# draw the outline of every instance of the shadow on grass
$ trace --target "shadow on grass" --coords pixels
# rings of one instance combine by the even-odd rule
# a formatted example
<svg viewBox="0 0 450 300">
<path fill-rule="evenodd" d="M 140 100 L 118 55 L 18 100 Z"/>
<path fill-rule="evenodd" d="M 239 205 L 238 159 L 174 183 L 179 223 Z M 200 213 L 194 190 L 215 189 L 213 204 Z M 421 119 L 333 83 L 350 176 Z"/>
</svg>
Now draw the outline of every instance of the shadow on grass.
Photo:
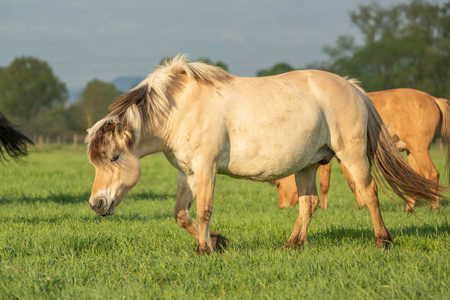
<svg viewBox="0 0 450 300">
<path fill-rule="evenodd" d="M 346 228 L 344 227 L 331 225 L 329 228 L 322 232 L 308 235 L 311 240 L 319 240 L 323 238 L 329 240 L 337 242 L 345 242 L 346 240 L 353 239 L 357 240 L 360 239 L 367 239 L 374 240 L 374 232 L 373 228 L 362 229 Z M 447 235 L 450 233 L 450 227 L 446 224 L 442 224 L 435 226 L 425 224 L 420 226 L 412 225 L 394 229 L 387 229 L 390 231 L 394 238 L 402 236 L 417 237 L 425 237 Z"/>
<path fill-rule="evenodd" d="M 375 243 L 374 231 L 372 227 L 365 229 L 357 229 L 331 225 L 330 227 L 323 231 L 308 234 L 308 241 L 310 245 L 343 245 L 357 241 L 364 243 Z M 405 226 L 401 228 L 391 229 L 390 231 L 394 238 L 394 246 L 395 246 L 397 238 L 404 237 L 408 238 L 412 237 L 420 239 L 430 238 L 450 235 L 450 227 L 446 224 L 442 224 L 435 226 L 425 224 L 421 226 Z M 257 236 L 257 229 L 254 236 L 247 236 L 238 242 L 240 249 L 258 249 L 262 247 L 261 245 L 276 250 L 283 249 L 284 243 L 288 240 L 290 232 L 286 235 L 285 240 L 276 239 L 270 241 L 263 240 Z M 237 237 L 229 236 L 225 233 L 226 237 L 233 241 Z M 215 229 L 220 232 L 220 228 Z"/>
<path fill-rule="evenodd" d="M 30 204 L 42 202 L 47 203 L 54 202 L 52 203 L 63 204 L 88 203 L 90 196 L 90 191 L 87 191 L 81 194 L 68 194 L 60 192 L 61 193 L 51 193 L 46 196 L 32 196 L 21 194 L 23 195 L 12 197 L 8 197 L 8 195 L 4 195 L 0 196 L 0 205 L 15 204 Z M 169 198 L 174 199 L 175 195 L 171 194 L 141 193 L 133 193 L 129 198 L 138 199 L 147 199 L 151 201 L 160 201 L 165 200 Z"/>
<path fill-rule="evenodd" d="M 136 213 L 125 215 L 116 215 L 104 217 L 100 216 L 96 216 L 94 212 L 89 212 L 89 214 L 84 216 L 74 215 L 66 212 L 62 212 L 61 214 L 49 216 L 21 216 L 1 217 L 0 220 L 3 222 L 26 223 L 35 225 L 47 223 L 61 223 L 67 220 L 74 221 L 94 223 L 102 223 L 104 222 L 116 224 L 116 223 L 131 222 L 140 222 L 145 223 L 153 221 L 164 221 L 169 219 L 173 219 L 172 214 L 158 211 L 156 211 L 146 215 Z"/>
</svg>

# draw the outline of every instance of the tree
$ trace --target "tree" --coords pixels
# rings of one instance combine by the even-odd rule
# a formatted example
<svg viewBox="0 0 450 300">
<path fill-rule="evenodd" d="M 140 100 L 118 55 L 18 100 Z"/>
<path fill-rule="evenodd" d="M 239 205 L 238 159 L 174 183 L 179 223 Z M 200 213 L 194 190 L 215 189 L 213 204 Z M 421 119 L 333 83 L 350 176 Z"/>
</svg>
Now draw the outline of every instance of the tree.
<svg viewBox="0 0 450 300">
<path fill-rule="evenodd" d="M 82 121 L 86 128 L 90 128 L 96 121 L 104 117 L 108 112 L 108 106 L 112 103 L 114 99 L 118 97 L 121 93 L 112 83 L 108 83 L 95 79 L 88 83 L 86 87 L 81 94 L 78 105 L 81 107 L 81 111 L 83 112 L 84 118 Z"/>
<path fill-rule="evenodd" d="M 60 81 L 54 74 L 49 65 L 45 62 L 33 57 L 21 57 L 15 59 L 9 66 L 0 70 L 0 108 L 6 115 L 17 123 L 22 124 L 28 122 L 42 112 L 53 108 L 63 107 L 67 97 L 67 90 L 65 84 Z"/>
<path fill-rule="evenodd" d="M 384 8 L 375 3 L 366 6 L 362 5 L 355 11 L 350 14 L 352 23 L 357 26 L 363 35 L 364 45 L 358 47 L 354 43 L 354 38 L 350 36 L 342 36 L 338 38 L 336 46 L 325 46 L 324 51 L 331 59 L 327 62 L 322 63 L 322 68 L 341 75 L 347 75 L 360 79 L 364 87 L 369 91 L 403 87 L 410 87 L 425 91 L 435 96 L 444 97 L 449 97 L 450 63 L 449 57 L 450 47 L 450 2 L 441 8 L 438 4 L 432 4 L 422 0 L 414 0 L 407 4 L 401 4 L 388 8 Z"/>
<path fill-rule="evenodd" d="M 202 61 L 205 63 L 219 67 L 228 72 L 228 65 L 221 61 L 214 62 L 208 58 L 200 58 L 197 60 Z"/>
<path fill-rule="evenodd" d="M 294 68 L 288 64 L 283 62 L 282 62 L 273 66 L 272 68 L 268 69 L 264 69 L 257 71 L 257 76 L 259 77 L 276 75 L 292 71 L 294 70 Z"/>
</svg>

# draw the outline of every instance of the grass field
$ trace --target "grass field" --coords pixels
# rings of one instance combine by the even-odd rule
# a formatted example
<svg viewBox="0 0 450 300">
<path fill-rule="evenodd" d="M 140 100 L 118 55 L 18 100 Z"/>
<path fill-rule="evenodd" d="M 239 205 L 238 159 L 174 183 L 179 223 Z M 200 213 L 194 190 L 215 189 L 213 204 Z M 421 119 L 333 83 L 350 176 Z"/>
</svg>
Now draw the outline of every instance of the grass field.
<svg viewBox="0 0 450 300">
<path fill-rule="evenodd" d="M 6 163 L 0 171 L 0 299 L 154 299 L 169 298 L 192 299 L 224 299 L 228 298 L 255 299 L 448 299 L 450 292 L 450 255 L 449 202 L 443 202 L 440 211 L 432 212 L 426 207 L 418 208 L 415 216 L 403 213 L 403 203 L 390 200 L 383 195 L 380 200 L 384 221 L 394 237 L 395 247 L 386 251 L 375 248 L 373 229 L 368 211 L 358 209 L 337 163 L 333 165 L 328 210 L 317 210 L 309 229 L 308 244 L 300 250 L 280 250 L 289 236 L 297 216 L 297 209 L 279 210 L 276 189 L 268 184 L 251 182 L 218 176 L 211 229 L 219 231 L 231 241 L 226 253 L 199 257 L 195 255 L 196 243 L 185 231 L 179 228 L 172 216 L 176 190 L 176 172 L 160 153 L 143 159 L 141 180 L 118 207 L 114 216 L 104 218 L 96 216 L 89 206 L 88 200 L 94 176 L 94 168 L 90 165 L 84 152 L 75 153 L 69 148 L 53 146 L 49 148 L 32 150 L 25 164 Z M 448 182 L 444 164 L 445 153 L 434 146 L 432 156 L 441 174 L 441 183 Z"/>
</svg>

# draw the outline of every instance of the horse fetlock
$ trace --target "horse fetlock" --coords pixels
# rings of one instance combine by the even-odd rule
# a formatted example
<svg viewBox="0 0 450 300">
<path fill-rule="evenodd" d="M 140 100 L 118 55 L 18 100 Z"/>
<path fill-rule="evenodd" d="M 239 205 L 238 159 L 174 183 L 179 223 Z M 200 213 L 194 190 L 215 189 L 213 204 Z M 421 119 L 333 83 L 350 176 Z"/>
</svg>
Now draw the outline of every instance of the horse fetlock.
<svg viewBox="0 0 450 300">
<path fill-rule="evenodd" d="M 439 210 L 440 208 L 440 206 L 439 199 L 435 199 L 435 200 L 431 202 L 431 204 L 430 209 L 433 210 Z"/>
<path fill-rule="evenodd" d="M 376 237 L 376 245 L 378 248 L 382 248 L 387 249 L 393 246 L 393 238 L 391 234 L 387 231 L 386 230 L 386 235 L 382 236 Z"/>
<path fill-rule="evenodd" d="M 407 203 L 404 209 L 404 212 L 409 213 L 414 213 L 414 205 L 408 204 Z"/>
<path fill-rule="evenodd" d="M 303 239 L 299 238 L 291 238 L 285 243 L 284 248 L 287 249 L 298 249 L 302 247 L 306 242 L 307 244 L 306 238 Z"/>
<path fill-rule="evenodd" d="M 209 255 L 214 253 L 213 249 L 209 247 L 208 247 L 207 243 L 206 245 L 200 246 L 200 245 L 197 247 L 196 254 L 200 256 L 200 255 L 207 254 Z"/>
</svg>

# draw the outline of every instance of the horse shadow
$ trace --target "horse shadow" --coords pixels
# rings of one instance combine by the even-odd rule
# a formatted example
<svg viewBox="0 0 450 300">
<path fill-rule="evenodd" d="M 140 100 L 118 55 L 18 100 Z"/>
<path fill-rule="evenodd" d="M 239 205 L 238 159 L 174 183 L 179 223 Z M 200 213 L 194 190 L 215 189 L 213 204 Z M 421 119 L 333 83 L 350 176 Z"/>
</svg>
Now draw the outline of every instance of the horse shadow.
<svg viewBox="0 0 450 300">
<path fill-rule="evenodd" d="M 316 245 L 323 244 L 344 245 L 352 240 L 357 241 L 362 241 L 370 243 L 374 242 L 374 233 L 373 228 L 361 229 L 350 228 L 341 226 L 332 225 L 323 231 L 308 234 L 308 245 L 314 246 Z M 423 238 L 428 237 L 432 237 L 437 235 L 442 236 L 450 234 L 450 226 L 447 224 L 442 224 L 437 226 L 433 226 L 428 224 L 418 226 L 414 225 L 391 229 L 389 230 L 394 237 L 394 245 L 400 245 L 398 238 L 401 237 L 418 237 Z M 238 242 L 238 248 L 243 249 L 252 249 L 256 250 L 261 248 L 261 241 L 256 237 L 248 237 Z M 288 235 L 286 235 L 286 240 L 272 241 L 268 247 L 277 250 L 283 249 L 284 244 L 287 240 Z M 233 240 L 233 237 L 229 237 L 231 241 Z"/>
<path fill-rule="evenodd" d="M 309 235 L 311 241 L 324 238 L 336 243 L 343 243 L 349 240 L 349 238 L 357 240 L 374 240 L 374 233 L 373 228 L 362 229 L 348 228 L 340 226 L 331 225 L 331 226 L 322 232 Z M 394 238 L 394 245 L 395 243 L 396 237 L 428 237 L 438 235 L 448 235 L 450 232 L 450 227 L 446 224 L 442 224 L 435 226 L 428 224 L 418 226 L 414 225 L 403 226 L 399 228 L 393 228 L 389 229 Z"/>
<path fill-rule="evenodd" d="M 22 195 L 18 197 L 9 197 L 6 195 L 0 195 L 0 205 L 17 204 L 22 204 L 45 203 L 51 203 L 51 202 L 62 205 L 67 204 L 88 203 L 90 196 L 90 191 L 85 192 L 76 194 L 72 193 L 56 192 L 51 192 L 46 195 L 40 195 L 36 196 L 26 195 L 22 193 Z M 169 199 L 175 199 L 175 194 L 165 193 L 141 192 L 139 193 L 132 193 L 127 197 L 134 199 L 146 199 L 152 201 L 163 201 Z"/>
<path fill-rule="evenodd" d="M 34 196 L 22 194 L 20 197 L 9 197 L 5 195 L 0 196 L 0 205 L 19 204 L 49 203 L 52 202 L 59 204 L 72 204 L 86 202 L 88 201 L 90 193 L 88 192 L 83 193 L 79 194 L 68 194 L 60 192 L 55 193 L 50 193 L 47 195 L 42 195 Z"/>
</svg>

